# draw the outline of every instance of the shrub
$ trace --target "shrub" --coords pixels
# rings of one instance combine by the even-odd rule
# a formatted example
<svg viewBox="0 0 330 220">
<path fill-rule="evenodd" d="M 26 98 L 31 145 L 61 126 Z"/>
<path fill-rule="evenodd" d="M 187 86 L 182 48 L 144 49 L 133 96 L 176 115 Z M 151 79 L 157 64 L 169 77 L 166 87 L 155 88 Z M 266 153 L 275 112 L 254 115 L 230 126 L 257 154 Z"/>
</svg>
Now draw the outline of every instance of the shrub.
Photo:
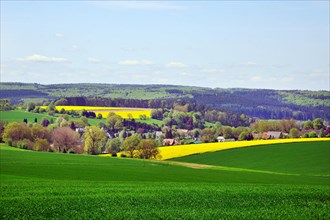
<svg viewBox="0 0 330 220">
<path fill-rule="evenodd" d="M 33 146 L 33 150 L 38 151 L 43 151 L 47 152 L 49 149 L 49 144 L 47 139 L 45 139 L 37 138 Z"/>
<path fill-rule="evenodd" d="M 117 157 L 117 153 L 112 153 L 111 156 L 113 157 Z"/>
<path fill-rule="evenodd" d="M 17 141 L 15 144 L 12 145 L 14 146 L 21 149 L 27 149 L 31 150 L 33 147 L 33 145 L 31 141 L 27 139 L 25 139 Z"/>
</svg>

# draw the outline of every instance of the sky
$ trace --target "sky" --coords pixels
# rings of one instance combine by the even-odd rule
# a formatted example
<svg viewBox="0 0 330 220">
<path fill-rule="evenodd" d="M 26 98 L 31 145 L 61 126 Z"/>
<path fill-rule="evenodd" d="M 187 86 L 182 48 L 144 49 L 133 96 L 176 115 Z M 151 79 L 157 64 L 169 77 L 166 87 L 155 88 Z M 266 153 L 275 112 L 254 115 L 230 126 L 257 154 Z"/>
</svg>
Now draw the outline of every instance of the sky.
<svg viewBox="0 0 330 220">
<path fill-rule="evenodd" d="M 253 88 L 319 90 L 329 90 L 329 1 L 161 1 L 11 1 L 1 0 L 1 82 L 25 82 L 46 84 L 65 83 L 158 84 L 184 85 L 217 88 Z"/>
</svg>

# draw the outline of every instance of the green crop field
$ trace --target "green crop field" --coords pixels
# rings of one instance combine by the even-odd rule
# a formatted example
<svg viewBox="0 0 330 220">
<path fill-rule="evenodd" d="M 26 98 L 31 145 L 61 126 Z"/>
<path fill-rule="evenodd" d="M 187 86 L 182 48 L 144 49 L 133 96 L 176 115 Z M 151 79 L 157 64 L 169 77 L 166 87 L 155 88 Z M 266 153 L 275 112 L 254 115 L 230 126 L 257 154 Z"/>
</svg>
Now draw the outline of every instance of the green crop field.
<svg viewBox="0 0 330 220">
<path fill-rule="evenodd" d="M 42 119 L 42 118 L 46 118 L 49 120 L 52 118 L 56 119 L 54 118 L 56 117 L 48 116 L 50 115 L 36 113 L 28 112 L 17 110 L 14 110 L 10 111 L 0 111 L 0 120 L 11 122 L 17 121 L 18 122 L 23 122 L 24 118 L 28 119 L 28 123 L 34 123 L 35 118 L 37 118 L 38 122 L 40 123 Z"/>
<path fill-rule="evenodd" d="M 233 149 L 188 156 L 179 158 L 171 159 L 175 161 L 203 164 L 250 169 L 257 170 L 277 172 L 293 174 L 312 175 L 330 175 L 330 142 L 326 141 L 321 141 L 319 142 L 296 143 L 267 145 L 256 147 L 249 147 L 238 149 Z"/>
<path fill-rule="evenodd" d="M 194 169 L 182 166 L 172 165 L 167 162 L 156 162 L 133 159 L 37 152 L 22 150 L 0 144 L 1 186 L 0 213 L 2 219 L 43 219 L 47 218 L 58 219 L 229 219 L 329 219 L 330 198 L 329 176 L 299 175 L 284 175 L 242 171 L 235 171 L 215 169 Z"/>
<path fill-rule="evenodd" d="M 10 111 L 0 111 L 0 120 L 11 122 L 17 121 L 18 122 L 23 122 L 24 118 L 28 119 L 28 123 L 34 123 L 36 117 L 39 124 L 42 120 L 42 118 L 47 118 L 49 121 L 52 117 L 55 121 L 56 119 L 56 118 L 60 116 L 60 114 L 56 114 L 54 117 L 50 116 L 45 113 L 43 114 L 39 113 L 35 113 L 18 110 L 14 110 Z M 104 123 L 105 121 L 105 119 L 93 119 L 89 118 L 88 121 L 89 124 L 94 125 L 99 125 L 99 122 L 103 121 Z M 77 119 L 70 116 L 69 119 Z"/>
</svg>

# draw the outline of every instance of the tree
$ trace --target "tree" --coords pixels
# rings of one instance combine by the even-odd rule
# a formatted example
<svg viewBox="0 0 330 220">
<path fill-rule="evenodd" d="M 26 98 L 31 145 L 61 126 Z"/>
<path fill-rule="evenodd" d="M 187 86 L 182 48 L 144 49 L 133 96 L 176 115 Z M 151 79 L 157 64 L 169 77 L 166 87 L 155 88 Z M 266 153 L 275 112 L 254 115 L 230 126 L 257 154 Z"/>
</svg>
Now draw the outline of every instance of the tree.
<svg viewBox="0 0 330 220">
<path fill-rule="evenodd" d="M 35 140 L 39 139 L 43 139 L 50 140 L 50 134 L 47 128 L 43 127 L 43 126 L 38 124 L 34 124 L 31 129 L 32 138 Z"/>
<path fill-rule="evenodd" d="M 319 132 L 319 135 L 317 136 L 321 137 L 325 137 L 324 130 L 322 127 Z"/>
<path fill-rule="evenodd" d="M 316 132 L 314 131 L 313 131 L 309 133 L 309 138 L 317 138 L 318 136 Z"/>
<path fill-rule="evenodd" d="M 139 158 L 145 159 L 149 159 L 153 158 L 156 159 L 159 155 L 159 151 L 157 147 L 157 142 L 153 139 L 143 139 L 145 140 L 141 140 L 138 146 L 138 154 Z"/>
<path fill-rule="evenodd" d="M 205 143 L 208 143 L 215 142 L 216 138 L 215 131 L 213 129 L 209 128 L 206 128 L 201 131 L 200 140 L 201 141 Z"/>
<path fill-rule="evenodd" d="M 79 135 L 68 127 L 59 127 L 61 128 L 56 128 L 52 131 L 51 136 L 53 143 L 56 148 L 57 151 L 65 153 L 70 151 L 73 148 L 79 145 L 80 143 Z"/>
<path fill-rule="evenodd" d="M 88 126 L 84 129 L 87 131 L 83 134 L 85 150 L 86 151 L 90 154 L 96 155 L 100 153 L 101 151 L 101 149 L 104 145 L 106 140 L 106 136 L 105 132 L 96 126 Z"/>
<path fill-rule="evenodd" d="M 25 139 L 32 140 L 31 130 L 26 124 L 17 122 L 12 122 L 8 124 L 7 124 L 4 130 L 3 137 L 4 142 L 11 146 L 16 146 L 17 141 L 19 141 Z"/>
<path fill-rule="evenodd" d="M 36 106 L 34 102 L 29 102 L 27 105 L 27 106 L 26 110 L 30 112 L 30 111 L 34 110 Z"/>
<path fill-rule="evenodd" d="M 300 131 L 296 128 L 291 128 L 289 134 L 290 137 L 292 138 L 296 138 L 300 137 Z"/>
<path fill-rule="evenodd" d="M 37 118 L 35 118 L 34 121 L 36 124 L 38 122 Z"/>
<path fill-rule="evenodd" d="M 240 141 L 245 140 L 252 140 L 253 138 L 253 136 L 250 132 L 246 131 L 242 131 L 238 137 L 239 142 Z"/>
<path fill-rule="evenodd" d="M 134 153 L 137 149 L 138 151 L 138 146 L 140 142 L 142 139 L 140 135 L 133 135 L 131 136 L 126 138 L 123 143 L 123 149 L 128 152 L 130 157 L 132 158 L 134 157 Z"/>
<path fill-rule="evenodd" d="M 122 117 L 113 113 L 110 113 L 107 118 L 106 121 L 106 123 L 110 130 L 114 131 L 116 129 L 121 129 L 123 125 L 122 123 L 123 121 Z"/>
<path fill-rule="evenodd" d="M 54 103 L 56 106 L 66 106 L 68 103 L 67 99 L 63 98 L 62 98 L 58 100 Z"/>
<path fill-rule="evenodd" d="M 103 117 L 101 113 L 98 113 L 97 118 L 98 119 L 102 119 L 102 117 Z"/>
<path fill-rule="evenodd" d="M 313 128 L 316 129 L 320 129 L 324 127 L 323 122 L 324 121 L 320 118 L 317 118 L 313 120 Z"/>
<path fill-rule="evenodd" d="M 147 118 L 146 114 L 142 114 L 139 116 L 140 120 L 146 120 Z"/>
<path fill-rule="evenodd" d="M 41 124 L 43 127 L 47 127 L 50 123 L 48 119 L 47 118 L 43 118 L 41 122 Z"/>
<path fill-rule="evenodd" d="M 112 139 L 108 139 L 106 146 L 107 147 L 107 151 L 112 154 L 116 154 L 116 153 L 120 152 L 121 148 L 121 144 L 122 144 L 119 138 L 114 138 Z"/>
<path fill-rule="evenodd" d="M 33 145 L 33 150 L 38 151 L 43 151 L 47 152 L 49 149 L 49 143 L 47 139 L 43 139 L 40 138 L 36 139 L 34 144 Z"/>
</svg>

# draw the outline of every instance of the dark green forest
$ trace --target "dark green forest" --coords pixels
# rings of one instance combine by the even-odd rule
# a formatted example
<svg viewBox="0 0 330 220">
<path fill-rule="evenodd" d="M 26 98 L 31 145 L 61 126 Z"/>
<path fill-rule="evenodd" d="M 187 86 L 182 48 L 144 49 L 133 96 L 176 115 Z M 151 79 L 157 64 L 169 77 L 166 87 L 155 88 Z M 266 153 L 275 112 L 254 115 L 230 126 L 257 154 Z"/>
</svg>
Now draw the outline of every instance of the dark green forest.
<svg viewBox="0 0 330 220">
<path fill-rule="evenodd" d="M 0 99 L 10 99 L 11 104 L 17 104 L 25 101 L 36 100 L 53 100 L 63 97 L 68 98 L 70 105 L 91 105 L 137 107 L 149 107 L 153 108 L 170 107 L 173 103 L 179 99 L 184 102 L 190 103 L 197 108 L 201 108 L 216 109 L 227 112 L 265 119 L 276 119 L 293 118 L 297 120 L 306 120 L 320 117 L 325 119 L 330 120 L 330 91 L 284 90 L 252 89 L 233 88 L 229 89 L 196 87 L 186 86 L 162 85 L 138 85 L 116 84 L 59 84 L 45 85 L 33 83 L 0 83 L 1 89 Z"/>
</svg>

